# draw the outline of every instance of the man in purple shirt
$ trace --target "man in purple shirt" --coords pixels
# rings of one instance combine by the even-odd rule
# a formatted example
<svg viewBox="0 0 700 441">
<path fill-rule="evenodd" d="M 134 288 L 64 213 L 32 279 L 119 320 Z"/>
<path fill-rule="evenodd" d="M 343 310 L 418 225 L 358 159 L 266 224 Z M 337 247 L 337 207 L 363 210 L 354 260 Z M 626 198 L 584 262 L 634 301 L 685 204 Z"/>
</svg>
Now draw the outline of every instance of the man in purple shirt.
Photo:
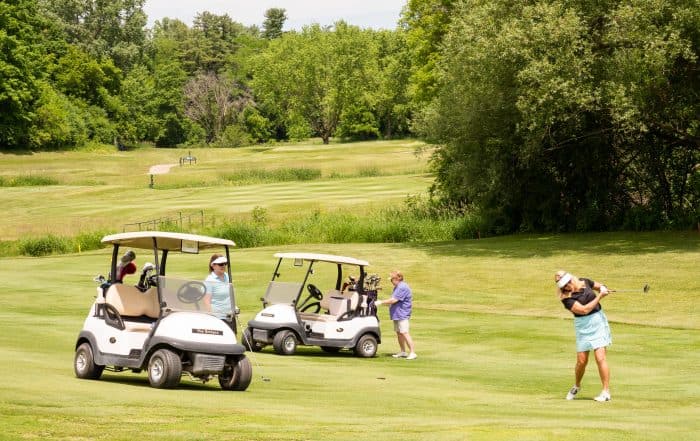
<svg viewBox="0 0 700 441">
<path fill-rule="evenodd" d="M 390 305 L 390 317 L 393 321 L 401 352 L 391 355 L 395 358 L 404 358 L 411 360 L 417 358 L 414 347 L 413 341 L 409 333 L 409 321 L 412 310 L 412 292 L 408 284 L 404 280 L 403 274 L 400 271 L 396 270 L 390 273 L 390 278 L 394 288 L 392 293 L 392 297 L 386 300 L 377 300 L 374 304 L 378 306 L 384 304 Z"/>
</svg>

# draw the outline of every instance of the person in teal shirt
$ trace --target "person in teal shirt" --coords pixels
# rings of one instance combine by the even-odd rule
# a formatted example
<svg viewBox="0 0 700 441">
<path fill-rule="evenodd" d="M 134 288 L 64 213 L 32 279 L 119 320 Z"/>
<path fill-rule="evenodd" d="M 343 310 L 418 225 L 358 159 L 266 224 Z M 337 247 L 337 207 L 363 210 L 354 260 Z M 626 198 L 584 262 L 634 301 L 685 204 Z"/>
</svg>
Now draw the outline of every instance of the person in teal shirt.
<svg viewBox="0 0 700 441">
<path fill-rule="evenodd" d="M 231 313 L 230 281 L 227 271 L 228 262 L 226 257 L 218 254 L 211 255 L 209 266 L 210 273 L 205 280 L 207 292 L 205 298 L 205 303 L 210 311 L 218 318 L 224 319 L 228 318 Z"/>
</svg>

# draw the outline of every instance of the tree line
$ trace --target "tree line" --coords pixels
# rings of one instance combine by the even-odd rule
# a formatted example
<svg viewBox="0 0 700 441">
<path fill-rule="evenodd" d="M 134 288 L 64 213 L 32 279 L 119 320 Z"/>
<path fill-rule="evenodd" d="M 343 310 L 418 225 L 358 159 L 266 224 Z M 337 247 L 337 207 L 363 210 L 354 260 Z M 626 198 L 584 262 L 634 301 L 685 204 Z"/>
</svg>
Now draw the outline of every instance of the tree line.
<svg viewBox="0 0 700 441">
<path fill-rule="evenodd" d="M 395 30 L 364 29 L 339 21 L 330 26 L 313 25 L 284 33 L 285 9 L 273 8 L 266 11 L 262 26 L 245 26 L 224 15 L 200 12 L 191 25 L 166 17 L 148 29 L 143 0 L 10 0 L 0 3 L 0 145 L 3 150 L 73 148 L 92 143 L 115 143 L 121 147 L 145 142 L 160 147 L 191 145 L 234 146 L 315 136 L 327 143 L 333 137 L 351 140 L 419 136 L 435 144 L 433 201 L 480 216 L 483 232 L 608 230 L 617 228 L 648 229 L 695 226 L 700 218 L 700 78 L 698 64 L 700 40 L 700 6 L 696 0 L 408 0 Z"/>
</svg>

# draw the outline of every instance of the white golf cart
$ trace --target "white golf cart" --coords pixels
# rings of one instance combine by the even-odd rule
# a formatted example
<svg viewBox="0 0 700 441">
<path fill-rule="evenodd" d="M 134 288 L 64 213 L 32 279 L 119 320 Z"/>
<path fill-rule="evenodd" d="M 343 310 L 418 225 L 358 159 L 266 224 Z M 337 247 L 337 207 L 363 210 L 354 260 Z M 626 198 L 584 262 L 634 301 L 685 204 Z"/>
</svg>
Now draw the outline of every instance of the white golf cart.
<svg viewBox="0 0 700 441">
<path fill-rule="evenodd" d="M 203 281 L 182 279 L 166 275 L 166 262 L 171 261 L 171 252 L 194 253 L 213 248 L 223 249 L 230 263 L 229 248 L 236 244 L 229 240 L 190 234 L 145 231 L 108 235 L 101 242 L 113 245 L 110 274 L 108 280 L 99 275 L 96 301 L 92 306 L 75 344 L 74 372 L 79 379 L 99 379 L 105 368 L 115 373 L 129 370 L 135 373 L 147 369 L 150 385 L 157 388 L 175 388 L 179 383 L 183 372 L 198 380 L 205 382 L 216 376 L 223 390 L 245 390 L 251 382 L 252 368 L 243 346 L 237 343 L 235 332 L 237 311 L 232 282 L 217 287 L 216 292 L 230 293 L 224 312 L 216 310 L 218 317 L 209 311 L 207 287 Z M 120 280 L 122 264 L 134 258 L 135 253 L 131 249 L 151 250 L 154 264 L 146 263 L 137 284 L 129 284 Z M 120 260 L 120 248 L 129 249 Z M 208 255 L 201 263 L 203 269 L 208 261 Z M 229 264 L 228 277 L 232 280 Z M 136 266 L 132 263 L 132 274 Z"/>
<path fill-rule="evenodd" d="M 272 344 L 276 353 L 283 355 L 292 355 L 298 345 L 320 346 L 323 351 L 334 353 L 344 348 L 353 349 L 356 356 L 373 358 L 381 341 L 381 333 L 374 303 L 379 277 L 366 275 L 365 269 L 370 263 L 350 257 L 309 253 L 276 253 L 278 261 L 262 301 L 264 307 L 249 324 L 243 334 L 243 343 L 250 351 L 259 351 L 266 345 Z M 317 286 L 325 288 L 325 296 Z"/>
</svg>

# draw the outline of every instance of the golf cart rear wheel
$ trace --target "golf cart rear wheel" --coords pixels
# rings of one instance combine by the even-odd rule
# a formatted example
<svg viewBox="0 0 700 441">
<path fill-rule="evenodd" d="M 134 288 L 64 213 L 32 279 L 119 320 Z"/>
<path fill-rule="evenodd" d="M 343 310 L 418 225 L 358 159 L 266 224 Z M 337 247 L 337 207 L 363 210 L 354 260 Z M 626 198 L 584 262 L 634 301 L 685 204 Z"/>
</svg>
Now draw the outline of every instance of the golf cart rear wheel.
<svg viewBox="0 0 700 441">
<path fill-rule="evenodd" d="M 218 376 L 220 386 L 224 390 L 241 391 L 245 391 L 251 382 L 252 376 L 252 367 L 249 359 L 244 356 L 231 364 L 227 364 L 224 368 L 223 373 Z"/>
<path fill-rule="evenodd" d="M 174 388 L 179 384 L 182 371 L 181 361 L 178 355 L 172 351 L 167 349 L 160 349 L 151 356 L 148 366 L 148 377 L 151 386 L 155 388 L 163 388 L 167 389 Z"/>
<path fill-rule="evenodd" d="M 273 340 L 273 347 L 276 353 L 282 355 L 291 355 L 295 352 L 297 344 L 297 340 L 296 335 L 291 331 L 287 330 L 283 330 L 276 333 Z"/>
<path fill-rule="evenodd" d="M 243 332 L 242 343 L 247 350 L 253 352 L 259 352 L 264 346 L 264 345 L 254 340 L 250 328 L 246 328 Z"/>
<path fill-rule="evenodd" d="M 81 344 L 76 351 L 74 359 L 74 370 L 77 377 L 83 379 L 99 379 L 103 371 L 105 366 L 95 364 L 94 359 L 93 352 L 90 344 L 86 342 Z"/>
<path fill-rule="evenodd" d="M 369 358 L 374 357 L 376 353 L 378 348 L 378 344 L 376 339 L 373 335 L 369 334 L 365 334 L 358 340 L 357 344 L 354 349 L 355 355 L 361 357 L 365 358 Z"/>
</svg>

